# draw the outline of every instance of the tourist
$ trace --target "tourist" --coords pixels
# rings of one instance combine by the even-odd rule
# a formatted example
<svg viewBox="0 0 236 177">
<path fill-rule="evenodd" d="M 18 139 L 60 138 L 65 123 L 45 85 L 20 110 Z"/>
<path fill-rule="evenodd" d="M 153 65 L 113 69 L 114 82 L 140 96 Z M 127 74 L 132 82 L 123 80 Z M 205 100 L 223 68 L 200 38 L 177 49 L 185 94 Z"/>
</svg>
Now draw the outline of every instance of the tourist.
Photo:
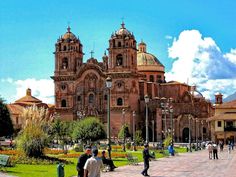
<svg viewBox="0 0 236 177">
<path fill-rule="evenodd" d="M 149 176 L 148 173 L 149 166 L 149 162 L 150 158 L 155 158 L 153 157 L 149 154 L 149 146 L 150 145 L 146 144 L 145 143 L 143 152 L 144 166 L 144 170 L 140 173 L 144 176 Z"/>
<path fill-rule="evenodd" d="M 218 148 L 216 143 L 213 143 L 212 148 L 213 146 L 213 155 L 214 159 L 218 159 Z"/>
<path fill-rule="evenodd" d="M 89 158 L 86 162 L 84 166 L 84 177 L 100 177 L 100 172 L 103 166 L 103 162 L 102 162 L 101 158 L 99 158 L 97 157 L 98 153 L 98 150 L 97 149 L 93 149 L 92 153 L 93 153 L 92 157 Z"/>
<path fill-rule="evenodd" d="M 212 154 L 213 148 L 211 142 L 209 142 L 207 146 L 207 147 L 209 154 L 209 159 L 212 159 Z"/>
<path fill-rule="evenodd" d="M 175 149 L 174 151 L 173 143 L 172 145 L 171 143 L 168 147 L 168 151 L 171 156 L 174 156 Z"/>
<path fill-rule="evenodd" d="M 107 159 L 106 156 L 106 152 L 104 151 L 102 151 L 102 157 L 101 157 L 103 164 L 105 164 L 109 166 L 110 171 L 113 171 L 115 167 L 116 168 L 117 168 L 114 164 L 112 160 L 113 159 Z"/>
<path fill-rule="evenodd" d="M 85 153 L 80 156 L 78 160 L 77 166 L 76 166 L 78 173 L 78 177 L 84 177 L 84 166 L 87 160 L 87 159 L 91 157 L 91 146 L 86 146 L 85 149 Z"/>
<path fill-rule="evenodd" d="M 224 147 L 224 145 L 223 141 L 221 141 L 219 142 L 220 148 L 221 153 L 222 152 Z"/>
</svg>

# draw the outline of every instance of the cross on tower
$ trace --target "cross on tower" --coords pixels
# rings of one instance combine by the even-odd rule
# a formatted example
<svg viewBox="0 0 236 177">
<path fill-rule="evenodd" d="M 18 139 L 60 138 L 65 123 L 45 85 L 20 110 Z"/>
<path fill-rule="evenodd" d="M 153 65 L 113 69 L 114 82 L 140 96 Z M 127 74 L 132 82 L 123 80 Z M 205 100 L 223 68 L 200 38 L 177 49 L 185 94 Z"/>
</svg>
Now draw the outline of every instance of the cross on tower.
<svg viewBox="0 0 236 177">
<path fill-rule="evenodd" d="M 124 21 L 124 17 L 120 18 L 122 19 L 122 25 L 121 23 L 122 28 L 124 28 L 124 24 L 125 26 Z"/>
<path fill-rule="evenodd" d="M 91 54 L 91 58 L 93 58 L 94 51 L 92 49 L 90 53 Z"/>
</svg>

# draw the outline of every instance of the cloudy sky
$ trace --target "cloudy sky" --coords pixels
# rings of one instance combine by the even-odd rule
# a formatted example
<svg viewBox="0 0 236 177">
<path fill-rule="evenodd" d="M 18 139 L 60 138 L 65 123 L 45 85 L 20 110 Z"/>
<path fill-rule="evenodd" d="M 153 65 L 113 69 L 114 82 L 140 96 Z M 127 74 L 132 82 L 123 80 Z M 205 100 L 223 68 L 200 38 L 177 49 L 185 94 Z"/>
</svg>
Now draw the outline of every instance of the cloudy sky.
<svg viewBox="0 0 236 177">
<path fill-rule="evenodd" d="M 42 0 L 38 1 L 26 0 L 22 1 L 18 0 L 10 0 L 8 1 L 0 1 L 0 32 L 1 36 L 0 45 L 0 95 L 9 103 L 25 95 L 25 90 L 29 87 L 32 89 L 33 95 L 48 103 L 53 103 L 54 85 L 50 78 L 53 74 L 54 68 L 54 45 L 58 37 L 64 34 L 69 23 L 71 27 L 71 31 L 79 37 L 84 46 L 84 61 L 88 60 L 91 49 L 95 51 L 94 56 L 99 60 L 101 60 L 102 55 L 108 46 L 108 41 L 112 32 L 118 29 L 123 18 L 127 28 L 134 33 L 137 41 L 140 42 L 142 38 L 148 47 L 148 52 L 153 53 L 166 66 L 166 80 L 175 80 L 195 85 L 203 94 L 207 99 L 212 99 L 215 93 L 219 92 L 223 93 L 225 98 L 236 91 L 236 25 L 235 21 L 236 17 L 235 9 L 236 3 L 234 0 L 219 1 L 211 0 L 206 1 L 200 0 L 197 1 L 191 0 L 166 1 L 154 0 L 143 1 L 139 0 L 126 0 L 112 1 L 108 0 L 94 1 L 70 0 L 72 1 L 52 0 Z"/>
</svg>

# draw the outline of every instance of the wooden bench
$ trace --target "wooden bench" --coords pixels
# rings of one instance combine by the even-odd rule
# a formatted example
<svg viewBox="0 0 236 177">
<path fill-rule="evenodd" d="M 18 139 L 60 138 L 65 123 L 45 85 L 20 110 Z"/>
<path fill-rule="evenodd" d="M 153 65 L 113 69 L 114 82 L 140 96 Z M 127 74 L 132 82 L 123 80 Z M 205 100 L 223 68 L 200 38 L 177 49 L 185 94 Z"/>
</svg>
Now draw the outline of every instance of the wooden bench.
<svg viewBox="0 0 236 177">
<path fill-rule="evenodd" d="M 138 159 L 135 155 L 134 157 L 131 153 L 128 153 L 127 156 L 128 164 L 131 165 L 138 165 Z"/>
<path fill-rule="evenodd" d="M 9 161 L 9 157 L 11 156 L 5 155 L 0 155 L 0 170 L 2 168 L 6 170 L 5 167 L 7 167 Z"/>
</svg>

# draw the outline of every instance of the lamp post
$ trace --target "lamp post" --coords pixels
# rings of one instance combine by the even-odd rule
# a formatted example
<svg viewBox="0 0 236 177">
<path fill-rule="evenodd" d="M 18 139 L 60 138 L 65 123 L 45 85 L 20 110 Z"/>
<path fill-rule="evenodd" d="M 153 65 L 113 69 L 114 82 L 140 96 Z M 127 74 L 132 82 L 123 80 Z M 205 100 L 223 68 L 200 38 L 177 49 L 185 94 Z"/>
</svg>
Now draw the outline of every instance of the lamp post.
<svg viewBox="0 0 236 177">
<path fill-rule="evenodd" d="M 148 95 L 145 95 L 144 100 L 145 98 L 146 110 L 146 119 L 145 123 L 146 129 L 146 142 L 148 145 L 149 141 L 149 136 L 148 132 L 149 134 L 148 129 L 148 107 L 149 99 Z"/>
<path fill-rule="evenodd" d="M 125 109 L 122 109 L 122 113 L 123 125 L 123 151 L 125 152 L 126 151 L 125 144 L 126 133 L 125 126 Z"/>
<path fill-rule="evenodd" d="M 134 110 L 133 113 L 133 151 L 136 151 L 135 138 L 135 117 L 136 115 Z"/>
<path fill-rule="evenodd" d="M 111 130 L 110 123 L 110 90 L 112 86 L 112 81 L 111 77 L 108 76 L 106 80 L 106 86 L 108 89 L 108 94 L 107 109 L 108 109 L 107 114 L 107 130 L 108 146 L 108 151 L 109 157 L 111 160 L 111 141 L 110 128 Z"/>
<path fill-rule="evenodd" d="M 191 129 L 190 131 L 191 127 L 191 118 L 190 114 L 188 115 L 189 121 L 189 151 L 192 152 L 191 145 Z"/>
<path fill-rule="evenodd" d="M 173 100 L 173 98 L 169 98 L 169 102 L 170 104 L 168 108 L 169 108 L 170 117 L 171 121 L 170 119 L 171 123 L 171 144 L 174 145 L 173 136 L 173 109 L 171 104 Z"/>
<path fill-rule="evenodd" d="M 162 99 L 161 97 L 161 106 L 163 110 L 162 111 L 162 115 L 164 112 L 164 136 L 166 139 L 167 135 L 166 137 L 167 131 L 167 124 L 166 109 L 167 104 L 166 101 L 165 103 L 166 99 L 164 96 Z"/>
<path fill-rule="evenodd" d="M 154 130 L 155 126 L 155 122 L 153 118 L 152 123 L 152 141 L 154 145 L 155 137 L 153 136 L 155 136 L 154 132 L 156 132 Z"/>
<path fill-rule="evenodd" d="M 201 125 L 201 136 L 202 134 L 201 139 L 202 143 L 203 141 L 203 119 L 201 122 L 202 127 Z"/>
<path fill-rule="evenodd" d="M 197 118 L 196 119 L 196 134 L 195 138 L 196 144 L 196 148 L 198 151 L 198 141 L 199 131 L 198 122 L 199 122 Z"/>
</svg>

